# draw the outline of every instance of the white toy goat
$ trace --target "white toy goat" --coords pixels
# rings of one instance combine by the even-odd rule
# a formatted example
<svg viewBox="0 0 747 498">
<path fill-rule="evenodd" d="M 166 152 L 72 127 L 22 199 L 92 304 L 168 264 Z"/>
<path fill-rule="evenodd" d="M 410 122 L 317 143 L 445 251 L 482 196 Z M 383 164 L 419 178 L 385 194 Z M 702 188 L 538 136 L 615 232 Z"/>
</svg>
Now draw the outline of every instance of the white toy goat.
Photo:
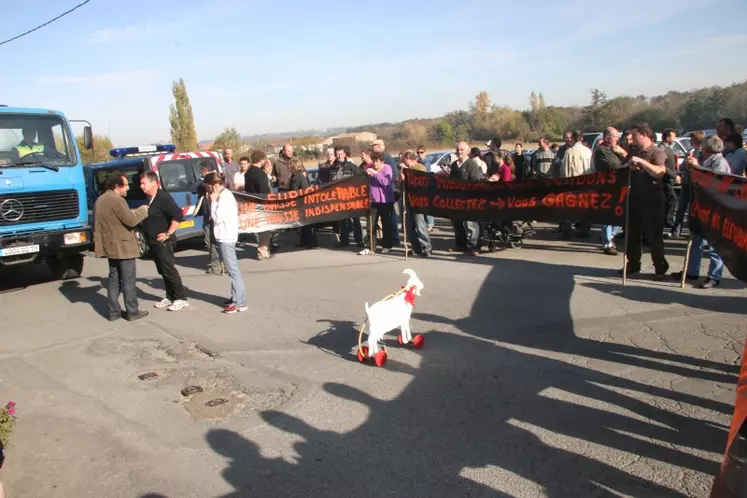
<svg viewBox="0 0 747 498">
<path fill-rule="evenodd" d="M 387 358 L 386 346 L 381 350 L 379 344 L 386 333 L 398 328 L 400 332 L 398 339 L 399 345 L 410 345 L 418 349 L 424 346 L 424 339 L 422 335 L 417 335 L 413 339 L 410 328 L 410 319 L 416 296 L 420 296 L 424 286 L 412 269 L 405 269 L 402 274 L 408 274 L 410 278 L 400 291 L 385 298 L 369 307 L 367 302 L 365 305 L 366 319 L 359 332 L 358 360 L 363 362 L 372 357 L 378 366 L 383 366 Z M 365 330 L 368 334 L 368 340 L 363 343 L 362 337 Z"/>
</svg>

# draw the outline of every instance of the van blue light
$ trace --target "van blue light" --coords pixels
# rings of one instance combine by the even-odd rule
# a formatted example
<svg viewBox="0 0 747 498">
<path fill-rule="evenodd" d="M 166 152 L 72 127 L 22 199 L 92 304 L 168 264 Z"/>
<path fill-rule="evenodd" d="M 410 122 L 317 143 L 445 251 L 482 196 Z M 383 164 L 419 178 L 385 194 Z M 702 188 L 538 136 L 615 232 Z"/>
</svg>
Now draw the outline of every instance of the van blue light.
<svg viewBox="0 0 747 498">
<path fill-rule="evenodd" d="M 157 154 L 158 153 L 175 153 L 175 145 L 171 144 L 167 144 L 165 145 L 153 145 L 133 147 L 123 148 L 116 148 L 109 151 L 110 155 L 115 158 L 119 158 L 131 155 Z"/>
</svg>

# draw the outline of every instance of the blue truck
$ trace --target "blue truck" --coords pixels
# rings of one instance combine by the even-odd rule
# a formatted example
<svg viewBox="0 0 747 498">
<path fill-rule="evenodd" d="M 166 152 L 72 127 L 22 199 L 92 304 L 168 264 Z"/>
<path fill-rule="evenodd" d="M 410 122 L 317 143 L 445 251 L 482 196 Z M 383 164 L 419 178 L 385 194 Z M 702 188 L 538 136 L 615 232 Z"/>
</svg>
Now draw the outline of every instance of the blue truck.
<svg viewBox="0 0 747 498">
<path fill-rule="evenodd" d="M 82 159 L 68 119 L 63 113 L 54 110 L 10 107 L 0 104 L 0 271 L 5 267 L 38 263 L 46 263 L 55 279 L 77 278 L 83 273 L 84 252 L 91 247 L 93 237 L 89 219 Z M 86 148 L 93 148 L 92 130 L 89 124 L 84 129 L 83 141 Z"/>
</svg>

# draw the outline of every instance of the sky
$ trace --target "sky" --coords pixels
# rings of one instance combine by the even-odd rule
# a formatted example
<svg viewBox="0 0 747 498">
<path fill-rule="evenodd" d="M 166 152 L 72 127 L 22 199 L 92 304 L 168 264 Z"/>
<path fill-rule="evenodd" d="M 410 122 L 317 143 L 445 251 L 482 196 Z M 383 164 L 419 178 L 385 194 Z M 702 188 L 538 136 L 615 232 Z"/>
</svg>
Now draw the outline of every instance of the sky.
<svg viewBox="0 0 747 498">
<path fill-rule="evenodd" d="M 234 127 L 243 135 L 345 126 L 434 117 L 466 107 L 478 92 L 486 90 L 495 104 L 525 110 L 531 90 L 542 92 L 548 105 L 586 105 L 592 88 L 602 88 L 608 95 L 651 95 L 747 80 L 747 64 L 743 64 L 747 35 L 747 0 L 720 0 L 718 10 L 700 0 L 680 0 L 670 3 L 635 0 L 611 3 L 594 0 L 540 0 L 536 2 L 499 2 L 495 0 L 324 0 L 245 0 L 94 0 L 55 23 L 0 47 L 0 65 L 6 69 L 0 85 L 0 104 L 58 109 L 72 119 L 89 119 L 96 133 L 109 135 L 117 147 L 169 140 L 168 112 L 172 81 L 183 78 L 190 96 L 199 140 L 211 139 L 226 127 Z M 35 0 L 30 10 L 24 0 L 4 0 L 0 5 L 0 41 L 44 23 L 82 0 Z"/>
</svg>

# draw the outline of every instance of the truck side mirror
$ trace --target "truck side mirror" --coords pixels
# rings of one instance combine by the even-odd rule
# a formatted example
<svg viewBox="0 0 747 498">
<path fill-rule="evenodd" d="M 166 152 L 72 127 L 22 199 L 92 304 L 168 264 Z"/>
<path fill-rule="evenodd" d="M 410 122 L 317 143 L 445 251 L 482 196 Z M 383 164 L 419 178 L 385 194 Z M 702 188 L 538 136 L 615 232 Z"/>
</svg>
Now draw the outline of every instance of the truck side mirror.
<svg viewBox="0 0 747 498">
<path fill-rule="evenodd" d="M 85 126 L 83 136 L 84 140 L 84 147 L 89 150 L 93 148 L 93 139 L 92 128 L 89 126 Z"/>
</svg>

